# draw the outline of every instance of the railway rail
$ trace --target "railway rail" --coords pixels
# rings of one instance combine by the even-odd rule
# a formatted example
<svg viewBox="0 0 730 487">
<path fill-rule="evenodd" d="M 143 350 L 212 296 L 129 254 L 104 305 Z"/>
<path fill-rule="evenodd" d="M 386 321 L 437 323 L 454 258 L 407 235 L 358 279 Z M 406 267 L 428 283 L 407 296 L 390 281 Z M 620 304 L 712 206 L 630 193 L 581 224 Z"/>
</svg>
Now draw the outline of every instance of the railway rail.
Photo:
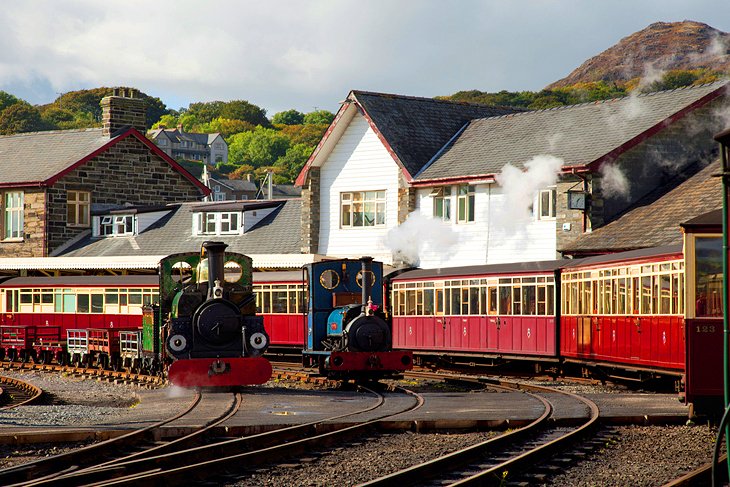
<svg viewBox="0 0 730 487">
<path fill-rule="evenodd" d="M 477 444 L 374 480 L 363 485 L 372 486 L 423 485 L 427 479 L 434 485 L 502 485 L 508 476 L 517 478 L 525 471 L 565 450 L 593 433 L 598 426 L 599 408 L 594 402 L 580 396 L 550 388 L 476 378 L 459 378 L 459 380 L 482 382 L 499 389 L 527 391 L 543 404 L 543 413 L 530 424 Z M 576 427 L 553 426 L 549 423 L 555 409 L 556 395 L 560 397 L 561 408 L 573 407 L 565 401 L 581 404 L 588 409 L 588 419 Z M 406 374 L 413 377 L 439 377 L 444 375 L 418 372 Z"/>
<path fill-rule="evenodd" d="M 115 381 L 129 383 L 149 387 L 161 387 L 167 384 L 166 379 L 160 376 L 140 374 L 124 371 L 114 371 L 101 368 L 85 367 L 81 367 L 70 365 L 44 364 L 31 362 L 20 362 L 4 360 L 0 362 L 0 370 L 31 370 L 62 373 L 82 377 L 95 378 L 103 380 Z"/>
<path fill-rule="evenodd" d="M 18 379 L 8 377 L 0 376 L 0 410 L 13 408 L 30 404 L 36 401 L 42 396 L 43 392 L 41 389 L 31 384 Z"/>
<path fill-rule="evenodd" d="M 152 454 L 143 453 L 142 458 L 112 462 L 27 484 L 36 486 L 47 485 L 61 486 L 84 485 L 134 485 L 185 484 L 210 477 L 212 472 L 222 473 L 229 468 L 233 474 L 243 464 L 248 468 L 270 462 L 272 458 L 280 459 L 299 455 L 314 448 L 339 444 L 354 437 L 365 435 L 374 430 L 378 422 L 401 413 L 419 408 L 423 403 L 422 397 L 409 391 L 401 391 L 412 395 L 413 399 L 409 404 L 394 411 L 383 411 L 387 402 L 384 394 L 368 390 L 376 399 L 374 403 L 360 409 L 300 425 L 286 427 L 258 434 L 233 438 L 222 437 L 192 448 L 183 447 L 162 453 L 156 451 Z M 344 423 L 340 420 L 367 414 L 376 416 L 361 422 Z"/>
</svg>

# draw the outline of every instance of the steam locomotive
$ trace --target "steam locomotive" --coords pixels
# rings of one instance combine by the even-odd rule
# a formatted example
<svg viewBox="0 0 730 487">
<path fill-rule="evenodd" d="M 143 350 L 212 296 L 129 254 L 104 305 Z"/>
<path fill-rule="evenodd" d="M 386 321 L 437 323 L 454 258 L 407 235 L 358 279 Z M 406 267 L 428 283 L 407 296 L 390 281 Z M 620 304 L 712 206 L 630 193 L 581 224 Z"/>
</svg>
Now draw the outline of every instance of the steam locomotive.
<svg viewBox="0 0 730 487">
<path fill-rule="evenodd" d="M 306 323 L 306 333 L 303 351 L 303 362 L 305 366 L 318 367 L 321 374 L 333 378 L 342 379 L 371 380 L 397 375 L 412 368 L 413 360 L 412 352 L 392 350 L 392 333 L 385 310 L 382 263 L 373 261 L 369 256 L 356 260 L 332 260 L 309 264 L 303 268 L 304 275 L 302 280 L 308 284 Z"/>
<path fill-rule="evenodd" d="M 225 252 L 226 244 L 221 242 L 204 242 L 200 253 L 184 253 L 168 256 L 160 262 L 159 306 L 152 322 L 162 323 L 162 336 L 167 356 L 173 360 L 168 370 L 168 379 L 175 385 L 186 387 L 204 386 L 223 387 L 266 383 L 272 374 L 271 364 L 261 356 L 268 348 L 269 338 L 264 328 L 262 318 L 255 316 L 255 296 L 252 289 L 251 259 L 247 256 Z"/>
</svg>

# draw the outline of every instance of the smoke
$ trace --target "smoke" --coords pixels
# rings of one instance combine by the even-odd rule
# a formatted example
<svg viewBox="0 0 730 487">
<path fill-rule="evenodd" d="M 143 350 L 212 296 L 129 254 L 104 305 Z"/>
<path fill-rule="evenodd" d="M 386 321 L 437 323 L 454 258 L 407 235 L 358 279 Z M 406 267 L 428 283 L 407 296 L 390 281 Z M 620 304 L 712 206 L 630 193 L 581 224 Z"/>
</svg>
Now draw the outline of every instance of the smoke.
<svg viewBox="0 0 730 487">
<path fill-rule="evenodd" d="M 497 226 L 503 228 L 509 232 L 516 233 L 531 216 L 530 209 L 539 190 L 555 185 L 559 174 L 564 163 L 562 159 L 549 155 L 538 155 L 524 163 L 525 171 L 521 170 L 507 163 L 502 169 L 501 173 L 496 176 L 496 181 L 503 189 L 505 199 L 502 211 L 494 216 Z"/>
<path fill-rule="evenodd" d="M 604 164 L 599 170 L 602 176 L 602 185 L 604 196 L 611 196 L 628 197 L 630 189 L 630 184 L 626 176 L 617 165 L 609 164 Z"/>
<path fill-rule="evenodd" d="M 169 387 L 167 391 L 167 396 L 170 398 L 177 398 L 185 396 L 189 391 L 187 389 L 177 386 L 172 385 L 174 386 Z"/>
<path fill-rule="evenodd" d="M 405 222 L 390 230 L 384 238 L 384 245 L 391 250 L 394 260 L 401 260 L 407 264 L 414 265 L 420 264 L 421 256 L 426 252 L 432 251 L 441 257 L 444 263 L 448 261 L 449 257 L 455 252 L 454 248 L 458 241 L 458 236 L 450 225 L 441 220 L 424 216 L 416 212 L 409 214 Z"/>
</svg>

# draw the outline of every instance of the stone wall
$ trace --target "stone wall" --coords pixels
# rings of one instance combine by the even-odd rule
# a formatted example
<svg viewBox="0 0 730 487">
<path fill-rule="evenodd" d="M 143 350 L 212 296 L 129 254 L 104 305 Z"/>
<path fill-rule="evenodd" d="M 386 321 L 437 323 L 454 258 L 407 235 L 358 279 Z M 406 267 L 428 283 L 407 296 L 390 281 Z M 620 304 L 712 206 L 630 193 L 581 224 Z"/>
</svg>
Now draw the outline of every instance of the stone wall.
<svg viewBox="0 0 730 487">
<path fill-rule="evenodd" d="M 65 175 L 48 189 L 48 252 L 88 229 L 66 226 L 66 196 L 68 190 L 91 191 L 92 205 L 121 205 L 126 204 L 152 206 L 178 202 L 198 201 L 202 195 L 197 187 L 160 157 L 152 153 L 149 148 L 133 136 L 129 136 L 115 144 L 106 151 Z"/>
<path fill-rule="evenodd" d="M 139 92 L 133 89 L 125 89 L 115 88 L 113 96 L 104 97 L 101 101 L 103 134 L 106 136 L 112 136 L 119 130 L 126 127 L 133 127 L 143 134 L 146 133 L 146 108 L 144 100 L 138 98 Z"/>
<path fill-rule="evenodd" d="M 399 177 L 398 200 L 398 218 L 397 225 L 403 224 L 407 218 L 409 214 L 415 210 L 416 206 L 416 196 L 417 190 L 409 185 L 401 173 Z"/>
<path fill-rule="evenodd" d="M 302 200 L 301 223 L 300 227 L 302 244 L 301 248 L 301 252 L 305 254 L 314 254 L 318 253 L 319 232 L 320 218 L 320 167 L 311 167 L 308 172 L 307 179 L 302 189 Z"/>
<path fill-rule="evenodd" d="M 0 257 L 45 257 L 44 250 L 45 224 L 46 216 L 46 194 L 44 188 L 21 188 L 24 192 L 24 216 L 23 241 L 0 241 Z M 4 221 L 2 227 L 2 234 L 4 237 Z"/>
</svg>

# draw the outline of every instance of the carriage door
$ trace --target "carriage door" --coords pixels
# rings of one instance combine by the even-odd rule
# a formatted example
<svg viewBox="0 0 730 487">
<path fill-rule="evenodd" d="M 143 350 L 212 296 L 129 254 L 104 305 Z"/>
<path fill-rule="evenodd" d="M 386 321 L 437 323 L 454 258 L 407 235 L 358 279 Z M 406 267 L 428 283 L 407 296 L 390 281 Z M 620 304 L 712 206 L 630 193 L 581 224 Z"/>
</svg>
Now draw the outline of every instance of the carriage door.
<svg viewBox="0 0 730 487">
<path fill-rule="evenodd" d="M 484 332 L 484 345 L 487 351 L 496 351 L 499 347 L 497 320 L 499 320 L 498 309 L 498 288 L 495 282 L 488 281 L 487 286 L 482 288 L 485 292 L 484 299 L 486 303 L 486 312 L 484 316 L 483 328 Z"/>
</svg>

